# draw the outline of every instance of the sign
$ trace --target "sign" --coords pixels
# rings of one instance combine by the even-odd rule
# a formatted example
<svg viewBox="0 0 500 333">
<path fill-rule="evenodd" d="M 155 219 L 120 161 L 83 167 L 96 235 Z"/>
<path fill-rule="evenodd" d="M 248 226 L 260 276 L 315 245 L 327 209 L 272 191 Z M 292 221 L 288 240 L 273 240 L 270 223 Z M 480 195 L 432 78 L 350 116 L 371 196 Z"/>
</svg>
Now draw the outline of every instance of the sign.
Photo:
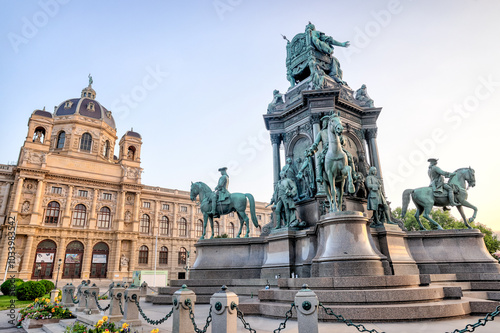
<svg viewBox="0 0 500 333">
<path fill-rule="evenodd" d="M 106 263 L 107 261 L 106 254 L 93 254 L 92 263 Z"/>
<path fill-rule="evenodd" d="M 54 253 L 37 253 L 36 256 L 36 263 L 52 263 L 54 260 Z"/>
<path fill-rule="evenodd" d="M 81 263 L 82 255 L 81 253 L 76 253 L 78 254 L 66 254 L 65 261 L 65 263 L 71 264 L 74 263 Z"/>
</svg>

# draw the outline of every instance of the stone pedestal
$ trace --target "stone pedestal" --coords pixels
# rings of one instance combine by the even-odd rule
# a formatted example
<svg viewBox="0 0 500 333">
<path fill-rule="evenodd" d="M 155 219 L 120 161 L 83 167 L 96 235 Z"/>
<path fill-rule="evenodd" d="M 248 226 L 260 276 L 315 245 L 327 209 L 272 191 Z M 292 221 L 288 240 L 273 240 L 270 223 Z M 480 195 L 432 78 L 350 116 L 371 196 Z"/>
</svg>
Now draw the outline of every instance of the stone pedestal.
<svg viewBox="0 0 500 333">
<path fill-rule="evenodd" d="M 318 310 L 319 301 L 317 296 L 312 290 L 308 289 L 308 285 L 304 285 L 302 289 L 295 295 L 294 303 L 295 303 L 297 313 L 298 329 L 298 333 L 318 333 Z"/>
<path fill-rule="evenodd" d="M 110 322 L 116 322 L 122 319 L 123 316 L 120 310 L 120 306 L 119 302 L 122 301 L 121 302 L 123 306 L 123 297 L 125 289 L 125 288 L 121 287 L 119 283 L 110 290 L 109 294 L 110 302 L 109 316 L 108 317 Z"/>
<path fill-rule="evenodd" d="M 85 285 L 82 284 L 79 286 L 80 290 L 80 294 L 77 294 L 79 303 L 78 301 L 75 311 L 79 312 L 84 310 L 86 308 L 88 296 L 88 289 L 91 288 Z"/>
<path fill-rule="evenodd" d="M 232 304 L 233 302 L 236 306 L 239 304 L 238 297 L 234 292 L 228 291 L 226 286 L 222 286 L 221 290 L 213 294 L 210 303 L 212 307 L 212 319 L 213 317 L 212 326 L 212 332 L 225 333 L 237 332 L 237 323 L 238 321 L 236 308 L 233 308 Z"/>
<path fill-rule="evenodd" d="M 69 283 L 62 288 L 62 296 L 61 305 L 65 307 L 72 307 L 76 304 L 73 303 L 73 300 L 75 288 L 71 283 Z"/>
<path fill-rule="evenodd" d="M 343 211 L 345 212 L 330 213 L 321 217 L 318 223 L 318 247 L 316 255 L 313 260 L 311 275 L 315 277 L 347 276 L 384 275 L 384 270 L 383 263 L 387 258 L 376 251 L 370 241 L 370 236 L 367 229 L 368 219 L 362 212 Z"/>
<path fill-rule="evenodd" d="M 420 231 L 408 232 L 408 243 L 411 254 L 418 266 L 421 274 L 445 274 L 468 273 L 500 273 L 500 265 L 488 252 L 484 242 L 482 233 L 476 229 L 467 229 L 463 230 L 442 230 Z"/>
<path fill-rule="evenodd" d="M 124 297 L 125 301 L 124 310 L 124 314 L 122 319 L 119 323 L 120 327 L 124 323 L 126 323 L 133 327 L 141 326 L 142 324 L 139 318 L 139 312 L 134 300 L 133 301 L 134 294 L 138 302 L 140 299 L 140 292 L 139 288 L 129 288 L 123 293 L 125 293 Z"/>
<path fill-rule="evenodd" d="M 410 275 L 419 274 L 419 270 L 417 265 L 410 252 L 407 242 L 407 234 L 397 225 L 385 224 L 376 228 L 371 228 L 372 237 L 378 239 L 379 249 L 382 254 L 386 256 L 391 268 L 391 275 Z"/>
<path fill-rule="evenodd" d="M 88 314 L 96 314 L 100 312 L 97 306 L 96 298 L 97 299 L 99 295 L 99 289 L 94 283 L 92 286 L 87 288 L 87 297 L 86 306 L 84 311 Z"/>
<path fill-rule="evenodd" d="M 266 249 L 266 258 L 262 268 L 261 275 L 260 277 L 264 279 L 286 278 L 290 278 L 291 274 L 294 270 L 293 268 L 295 260 L 295 247 L 294 232 L 284 227 L 283 229 L 273 230 L 268 237 L 268 243 Z"/>
<path fill-rule="evenodd" d="M 173 296 L 173 309 L 174 307 L 173 316 L 172 331 L 180 333 L 193 333 L 193 325 L 189 316 L 189 308 L 186 304 L 186 300 L 189 300 L 190 302 L 193 314 L 196 300 L 196 294 L 191 290 L 187 289 L 187 285 L 183 285 L 182 288 L 175 292 Z"/>
</svg>

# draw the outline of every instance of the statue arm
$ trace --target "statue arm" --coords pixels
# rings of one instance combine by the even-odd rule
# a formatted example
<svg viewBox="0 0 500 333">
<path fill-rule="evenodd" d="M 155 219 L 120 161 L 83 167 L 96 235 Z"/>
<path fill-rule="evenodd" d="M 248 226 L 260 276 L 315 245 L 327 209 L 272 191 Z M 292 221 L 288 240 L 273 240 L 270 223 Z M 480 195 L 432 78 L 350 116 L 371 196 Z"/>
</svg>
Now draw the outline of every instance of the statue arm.
<svg viewBox="0 0 500 333">
<path fill-rule="evenodd" d="M 440 168 L 436 166 L 434 167 L 434 171 L 440 175 L 444 176 L 448 178 L 450 177 L 450 173 L 445 171 Z"/>
<path fill-rule="evenodd" d="M 348 47 L 350 46 L 350 42 L 349 41 L 343 42 L 339 42 L 334 39 L 330 36 L 327 37 L 327 42 L 331 45 L 333 45 L 343 47 Z"/>
</svg>

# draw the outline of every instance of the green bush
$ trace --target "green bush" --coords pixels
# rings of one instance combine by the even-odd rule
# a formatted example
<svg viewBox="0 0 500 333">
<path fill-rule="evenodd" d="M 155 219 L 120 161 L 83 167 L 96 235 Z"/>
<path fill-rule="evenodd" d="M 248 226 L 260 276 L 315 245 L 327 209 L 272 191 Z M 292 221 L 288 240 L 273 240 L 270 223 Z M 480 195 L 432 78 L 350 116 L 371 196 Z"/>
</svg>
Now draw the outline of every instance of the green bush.
<svg viewBox="0 0 500 333">
<path fill-rule="evenodd" d="M 46 293 L 45 291 L 45 287 L 42 283 L 34 281 L 27 281 L 22 284 L 17 288 L 16 293 L 18 300 L 34 300 L 42 296 Z"/>
<path fill-rule="evenodd" d="M 49 293 L 50 291 L 54 289 L 55 286 L 54 283 L 48 280 L 43 279 L 43 280 L 38 281 L 45 287 L 45 293 Z"/>
<path fill-rule="evenodd" d="M 14 296 L 15 295 L 15 291 L 20 285 L 24 283 L 25 282 L 21 279 L 17 278 L 13 279 L 9 279 L 2 283 L 0 287 L 1 292 L 5 295 L 10 295 Z M 15 286 L 14 290 L 10 290 L 12 289 L 12 285 L 13 281 Z"/>
</svg>

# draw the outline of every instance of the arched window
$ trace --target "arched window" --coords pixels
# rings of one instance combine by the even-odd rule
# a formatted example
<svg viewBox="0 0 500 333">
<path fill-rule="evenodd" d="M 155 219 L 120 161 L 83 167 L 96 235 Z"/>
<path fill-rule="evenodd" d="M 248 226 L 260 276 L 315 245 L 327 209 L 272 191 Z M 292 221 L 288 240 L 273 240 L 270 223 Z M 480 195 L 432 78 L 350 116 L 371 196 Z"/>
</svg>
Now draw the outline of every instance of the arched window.
<svg viewBox="0 0 500 333">
<path fill-rule="evenodd" d="M 99 212 L 98 219 L 98 227 L 100 228 L 109 229 L 111 220 L 111 212 L 109 208 L 107 207 L 102 207 Z"/>
<path fill-rule="evenodd" d="M 164 246 L 162 247 L 161 247 L 159 255 L 159 264 L 168 264 L 168 248 Z"/>
<path fill-rule="evenodd" d="M 71 279 L 76 278 L 80 278 L 83 258 L 84 248 L 83 244 L 79 241 L 74 240 L 67 245 L 66 250 L 64 261 L 63 273 L 62 277 Z"/>
<path fill-rule="evenodd" d="M 92 138 L 90 134 L 88 133 L 84 133 L 81 139 L 80 150 L 85 151 L 91 151 L 92 142 Z"/>
<path fill-rule="evenodd" d="M 164 235 L 168 235 L 170 230 L 169 225 L 169 221 L 167 217 L 166 216 L 162 216 L 160 220 L 160 234 Z"/>
<path fill-rule="evenodd" d="M 150 226 L 150 219 L 149 215 L 145 214 L 144 213 L 141 219 L 140 226 L 140 232 L 143 233 L 149 234 Z"/>
<path fill-rule="evenodd" d="M 57 141 L 56 149 L 60 149 L 64 148 L 65 140 L 65 133 L 66 132 L 62 131 L 58 134 Z"/>
<path fill-rule="evenodd" d="M 228 226 L 228 231 L 227 229 L 228 236 L 229 238 L 233 238 L 235 237 L 234 232 L 235 234 L 234 225 L 234 224 L 230 222 Z"/>
<path fill-rule="evenodd" d="M 185 265 L 187 261 L 187 252 L 185 248 L 183 247 L 181 247 L 178 254 L 178 265 Z"/>
<path fill-rule="evenodd" d="M 55 201 L 50 201 L 47 207 L 45 218 L 45 223 L 50 224 L 57 224 L 58 222 L 59 215 L 60 211 L 60 205 L 59 203 Z"/>
<path fill-rule="evenodd" d="M 86 207 L 82 204 L 77 204 L 73 212 L 73 226 L 85 226 L 86 218 Z"/>
<path fill-rule="evenodd" d="M 147 246 L 144 245 L 140 247 L 139 252 L 139 264 L 147 264 L 148 262 L 148 251 L 149 251 Z"/>
<path fill-rule="evenodd" d="M 37 127 L 34 132 L 33 138 L 33 142 L 42 143 L 44 142 L 45 134 L 45 129 L 42 127 Z"/>
<path fill-rule="evenodd" d="M 55 256 L 57 251 L 57 247 L 54 241 L 47 239 L 39 243 L 37 247 L 35 258 L 33 266 L 32 279 L 52 279 L 52 274 L 55 260 Z"/>
<path fill-rule="evenodd" d="M 197 220 L 195 227 L 196 235 L 196 237 L 201 237 L 203 232 L 203 221 L 201 220 Z"/>
<path fill-rule="evenodd" d="M 133 160 L 134 160 L 135 156 L 135 154 L 136 150 L 134 146 L 130 146 L 128 149 L 127 154 L 127 158 Z"/>
<path fill-rule="evenodd" d="M 90 278 L 107 278 L 107 266 L 109 255 L 109 246 L 103 242 L 99 242 L 93 247 L 92 256 L 92 262 L 91 269 Z"/>
<path fill-rule="evenodd" d="M 214 231 L 213 229 L 214 236 L 219 236 L 219 225 L 218 221 L 214 221 Z"/>
<path fill-rule="evenodd" d="M 105 158 L 109 158 L 110 152 L 110 144 L 109 140 L 106 140 L 104 147 L 104 156 Z"/>
<path fill-rule="evenodd" d="M 182 218 L 181 218 L 179 222 L 179 236 L 187 236 L 187 223 L 186 219 Z"/>
</svg>

